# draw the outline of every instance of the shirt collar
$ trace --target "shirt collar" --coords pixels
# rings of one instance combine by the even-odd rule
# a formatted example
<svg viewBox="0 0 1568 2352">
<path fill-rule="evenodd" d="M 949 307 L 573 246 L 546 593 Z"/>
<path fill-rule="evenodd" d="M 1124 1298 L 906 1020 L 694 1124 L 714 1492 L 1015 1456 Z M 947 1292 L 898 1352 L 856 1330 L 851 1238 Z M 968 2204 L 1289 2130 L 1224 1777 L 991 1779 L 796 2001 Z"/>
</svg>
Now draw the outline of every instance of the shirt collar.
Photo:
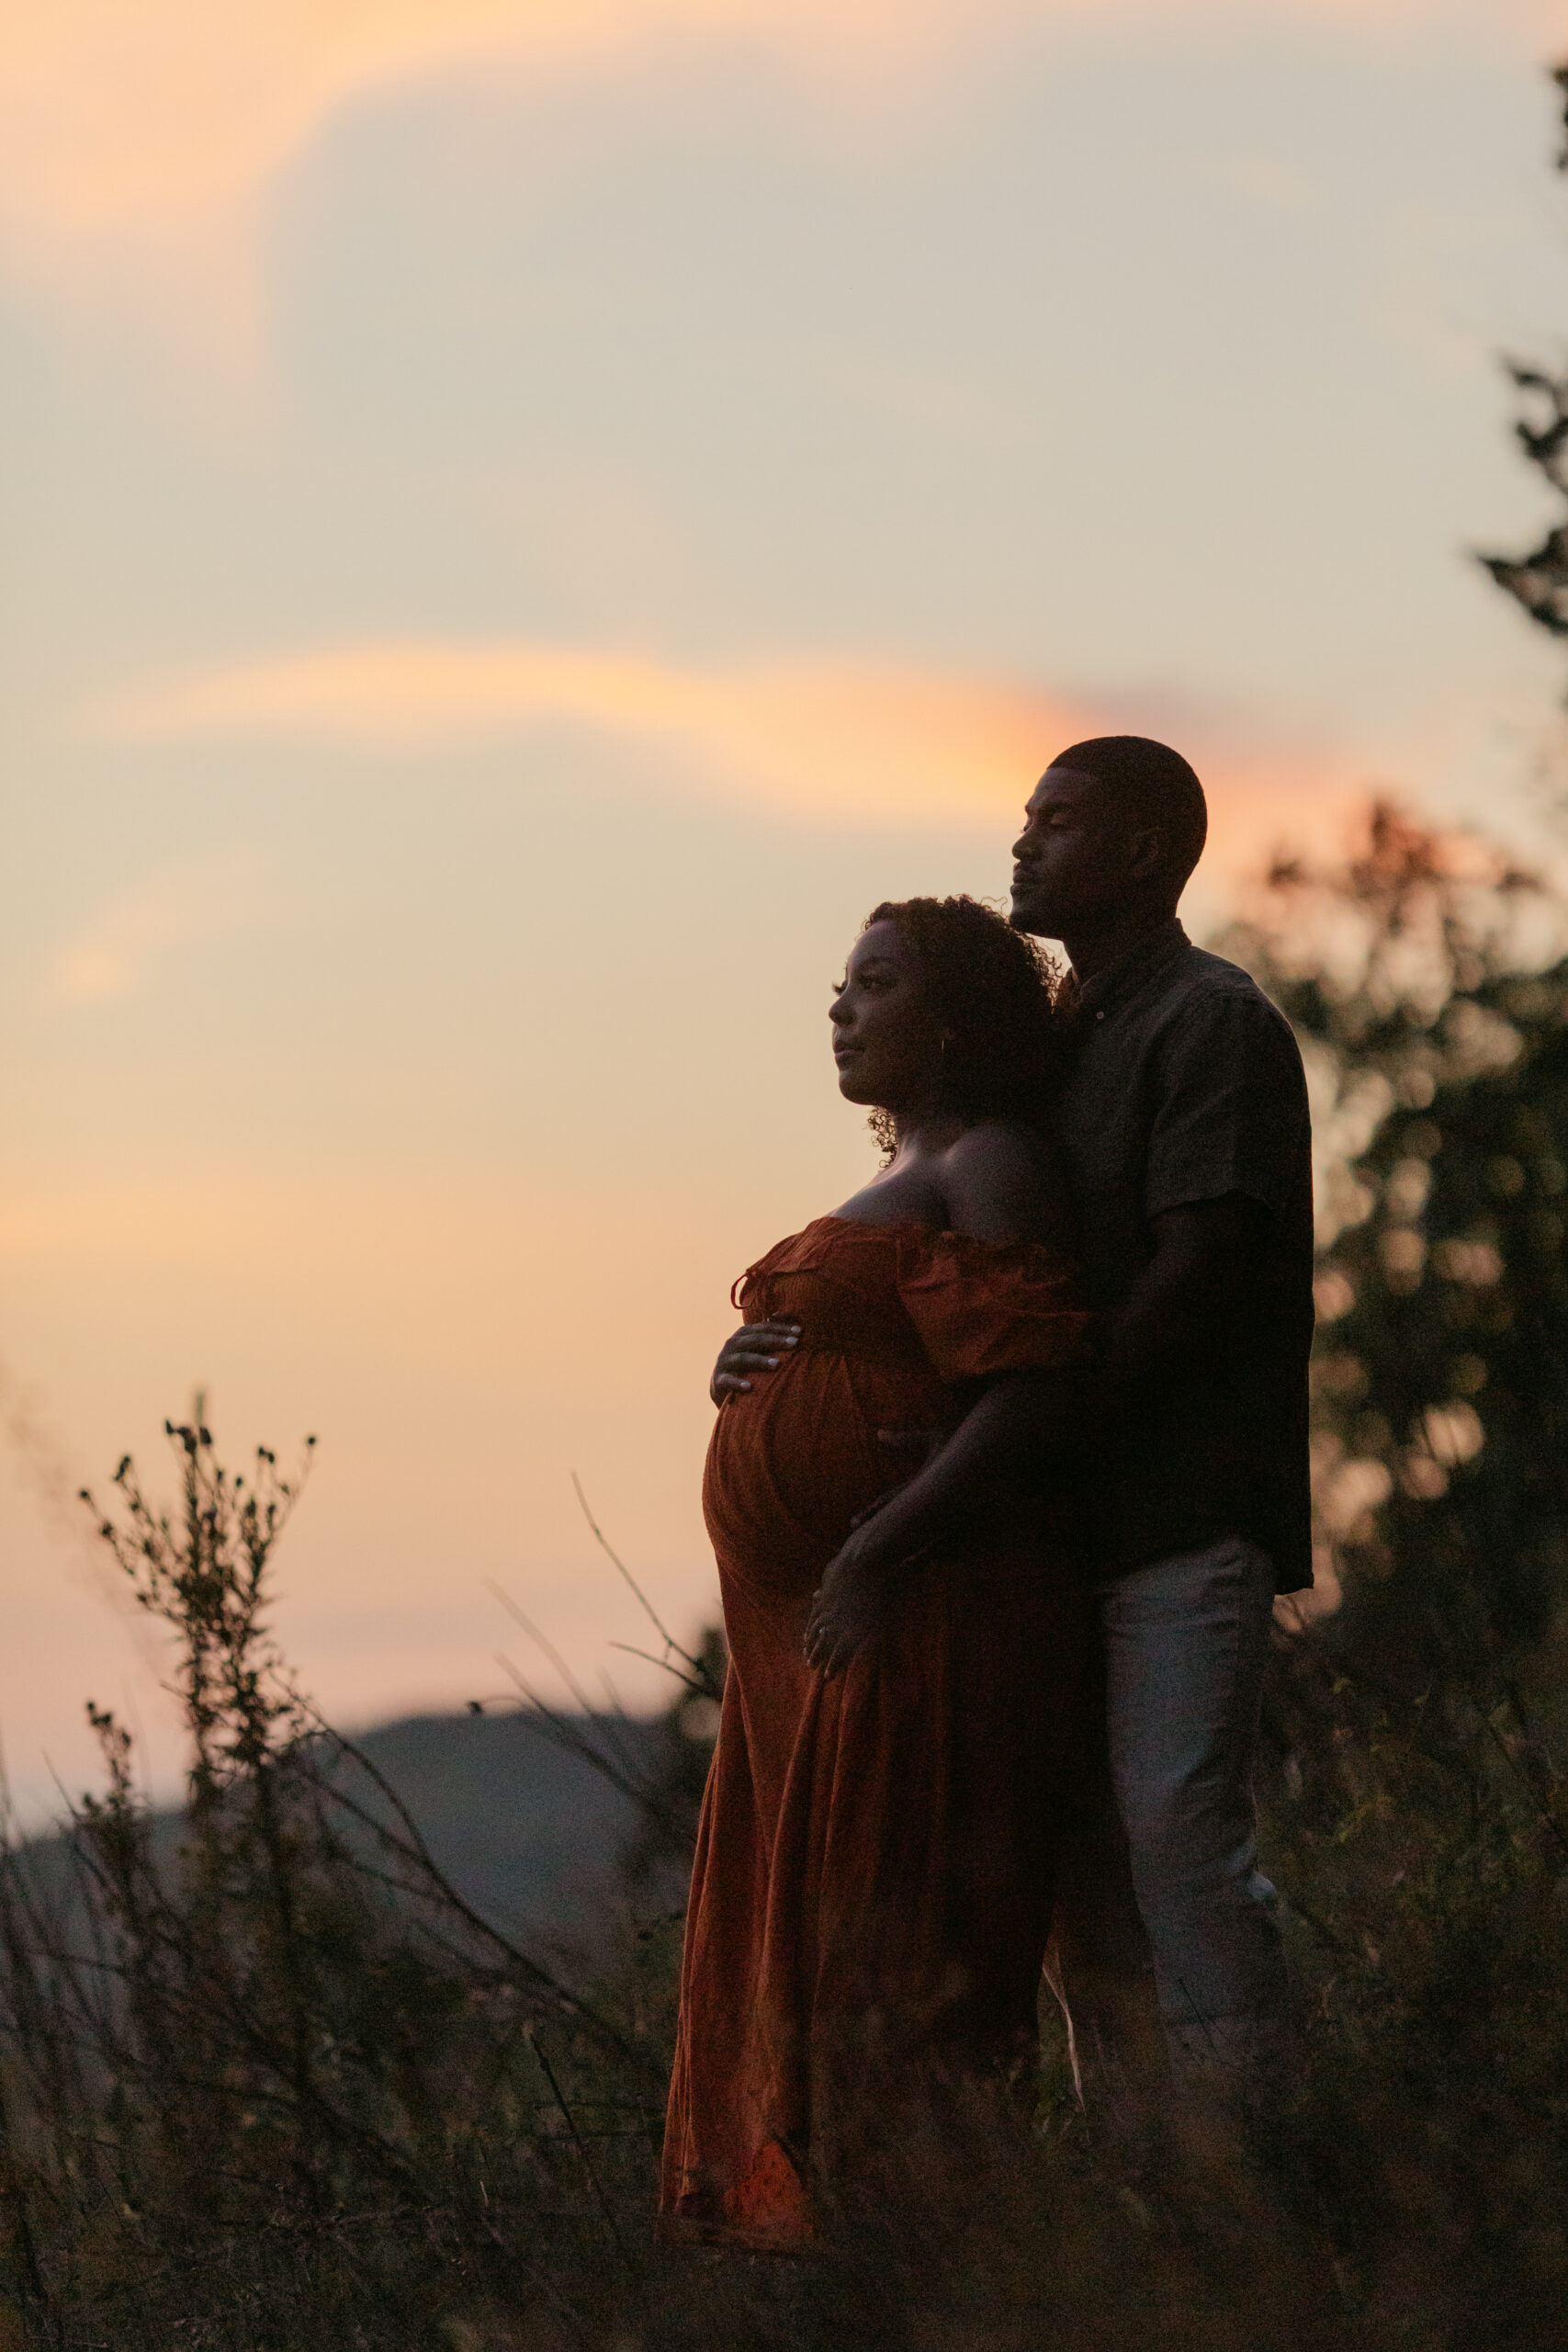
<svg viewBox="0 0 1568 2352">
<path fill-rule="evenodd" d="M 1174 917 L 1137 941 L 1112 963 L 1085 983 L 1074 982 L 1076 1008 L 1080 1017 L 1104 1015 L 1122 1006 L 1148 982 L 1188 951 L 1190 944 L 1179 920 Z"/>
</svg>

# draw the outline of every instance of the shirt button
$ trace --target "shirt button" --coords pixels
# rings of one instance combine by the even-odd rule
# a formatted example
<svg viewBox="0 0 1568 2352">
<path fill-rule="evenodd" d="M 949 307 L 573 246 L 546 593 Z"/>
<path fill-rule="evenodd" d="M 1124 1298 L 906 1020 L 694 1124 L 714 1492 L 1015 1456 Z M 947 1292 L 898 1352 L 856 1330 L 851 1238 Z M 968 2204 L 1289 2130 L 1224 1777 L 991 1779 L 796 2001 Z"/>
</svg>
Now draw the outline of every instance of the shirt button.
<svg viewBox="0 0 1568 2352">
<path fill-rule="evenodd" d="M 1106 1017 L 1104 1010 L 1100 1010 L 1096 1012 L 1095 1017 L 1097 1021 L 1103 1021 Z"/>
</svg>

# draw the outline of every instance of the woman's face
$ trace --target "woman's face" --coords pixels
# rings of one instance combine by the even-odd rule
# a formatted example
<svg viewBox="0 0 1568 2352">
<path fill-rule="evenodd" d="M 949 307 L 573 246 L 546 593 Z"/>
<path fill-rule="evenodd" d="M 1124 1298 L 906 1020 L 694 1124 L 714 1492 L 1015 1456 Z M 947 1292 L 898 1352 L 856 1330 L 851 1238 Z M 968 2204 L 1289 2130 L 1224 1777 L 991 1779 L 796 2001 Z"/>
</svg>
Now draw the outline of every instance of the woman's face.
<svg viewBox="0 0 1568 2352">
<path fill-rule="evenodd" d="M 841 1094 L 849 1101 L 900 1114 L 929 1101 L 940 1080 L 943 1032 L 927 1001 L 918 967 L 895 923 L 886 921 L 872 924 L 856 942 L 830 1009 L 833 1047 Z"/>
</svg>

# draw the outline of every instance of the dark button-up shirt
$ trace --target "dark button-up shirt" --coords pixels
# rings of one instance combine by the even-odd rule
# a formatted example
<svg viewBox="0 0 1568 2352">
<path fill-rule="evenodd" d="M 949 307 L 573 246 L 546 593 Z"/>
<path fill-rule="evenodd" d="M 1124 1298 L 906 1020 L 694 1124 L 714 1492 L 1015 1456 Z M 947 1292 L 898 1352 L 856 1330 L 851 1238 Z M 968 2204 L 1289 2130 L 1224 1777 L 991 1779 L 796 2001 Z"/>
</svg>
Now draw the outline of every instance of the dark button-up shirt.
<svg viewBox="0 0 1568 2352">
<path fill-rule="evenodd" d="M 1268 1210 L 1266 1234 L 1242 1304 L 1206 1341 L 1204 1351 L 1145 1386 L 1122 1426 L 1111 1426 L 1093 1472 L 1093 1506 L 1108 1565 L 1124 1568 L 1235 1534 L 1252 1538 L 1272 1555 L 1280 1591 L 1311 1584 L 1306 1377 L 1313 1327 L 1313 1232 L 1309 1113 L 1301 1056 L 1289 1023 L 1242 969 L 1193 945 L 1174 920 L 1077 989 L 1061 1110 L 1061 1138 L 1093 1305 L 1106 1315 L 1119 1308 L 1155 1251 L 1154 1218 L 1181 1206 L 1242 1193 Z"/>
</svg>

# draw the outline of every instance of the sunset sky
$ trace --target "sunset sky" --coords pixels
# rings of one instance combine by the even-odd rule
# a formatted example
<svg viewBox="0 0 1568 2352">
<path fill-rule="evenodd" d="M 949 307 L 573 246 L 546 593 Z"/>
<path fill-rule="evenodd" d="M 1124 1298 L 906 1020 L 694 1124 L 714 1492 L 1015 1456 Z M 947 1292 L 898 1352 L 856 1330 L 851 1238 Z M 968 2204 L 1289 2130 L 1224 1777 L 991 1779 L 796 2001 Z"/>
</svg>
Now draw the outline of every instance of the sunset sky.
<svg viewBox="0 0 1568 2352">
<path fill-rule="evenodd" d="M 654 1678 L 608 1645 L 647 1634 L 576 1512 L 571 1471 L 682 1634 L 712 1606 L 697 1488 L 730 1277 L 866 1173 L 872 1147 L 831 1082 L 827 991 L 864 910 L 890 893 L 1004 888 L 1016 813 L 1045 758 L 1076 734 L 1128 726 L 1176 739 L 1212 784 L 1215 842 L 1188 910 L 1201 931 L 1277 840 L 1331 846 L 1369 783 L 1543 842 L 1534 775 L 1562 677 L 1466 555 L 1528 540 L 1543 509 L 1508 443 L 1499 350 L 1560 356 L 1568 339 L 1568 196 L 1551 172 L 1560 14 L 1542 0 L 0 0 L 0 384 L 7 855 L 0 871 L 6 1110 L 0 1152 L 4 1753 L 29 1813 L 88 1772 L 81 1701 L 125 1706 L 171 1760 L 153 1657 L 107 1587 L 69 1498 L 130 1450 L 162 1487 L 161 1425 L 200 1383 L 227 1453 L 320 1435 L 315 1479 L 281 1555 L 280 1633 L 323 1705 L 351 1724 L 499 1689 L 498 1648 L 559 1690 L 488 1589 L 504 1586 L 584 1675 L 646 1702 Z"/>
</svg>

